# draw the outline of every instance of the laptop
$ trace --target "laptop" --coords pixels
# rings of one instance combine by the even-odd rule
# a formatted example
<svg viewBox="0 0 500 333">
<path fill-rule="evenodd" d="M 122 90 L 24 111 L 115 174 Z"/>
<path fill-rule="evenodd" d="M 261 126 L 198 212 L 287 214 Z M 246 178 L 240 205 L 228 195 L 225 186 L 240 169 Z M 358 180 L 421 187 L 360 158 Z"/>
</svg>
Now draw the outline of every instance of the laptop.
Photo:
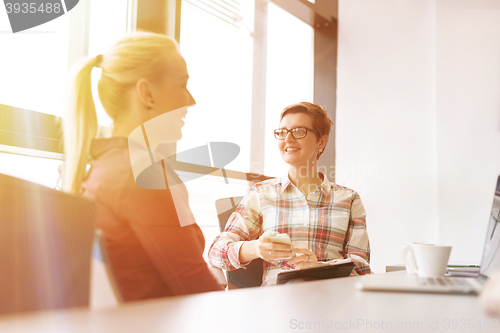
<svg viewBox="0 0 500 333">
<path fill-rule="evenodd" d="M 389 275 L 385 274 L 364 276 L 357 285 L 357 289 L 368 291 L 391 291 L 414 292 L 439 293 L 478 294 L 486 280 L 493 272 L 500 269 L 500 175 L 497 180 L 493 201 L 493 204 L 489 219 L 481 263 L 478 275 L 475 277 L 454 277 L 422 278 L 414 274 L 398 275 Z"/>
<path fill-rule="evenodd" d="M 2 174 L 0 176 L 0 314 L 89 306 L 90 266 L 96 216 L 95 204 L 83 198 L 52 189 L 24 180 Z"/>
</svg>

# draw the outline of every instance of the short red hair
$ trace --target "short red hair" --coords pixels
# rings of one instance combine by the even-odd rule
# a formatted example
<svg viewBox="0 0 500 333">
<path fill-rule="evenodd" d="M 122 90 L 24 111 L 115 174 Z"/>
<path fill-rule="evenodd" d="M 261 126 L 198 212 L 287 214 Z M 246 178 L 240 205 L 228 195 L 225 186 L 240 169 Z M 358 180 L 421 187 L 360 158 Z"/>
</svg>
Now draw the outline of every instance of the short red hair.
<svg viewBox="0 0 500 333">
<path fill-rule="evenodd" d="M 280 115 L 280 122 L 284 117 L 285 115 L 295 113 L 304 113 L 310 115 L 312 119 L 312 128 L 319 132 L 320 136 L 324 135 L 329 136 L 330 131 L 333 126 L 333 122 L 330 118 L 324 107 L 321 106 L 315 103 L 305 102 L 300 102 L 289 105 L 283 109 Z M 323 152 L 320 152 L 317 157 L 319 158 Z"/>
</svg>

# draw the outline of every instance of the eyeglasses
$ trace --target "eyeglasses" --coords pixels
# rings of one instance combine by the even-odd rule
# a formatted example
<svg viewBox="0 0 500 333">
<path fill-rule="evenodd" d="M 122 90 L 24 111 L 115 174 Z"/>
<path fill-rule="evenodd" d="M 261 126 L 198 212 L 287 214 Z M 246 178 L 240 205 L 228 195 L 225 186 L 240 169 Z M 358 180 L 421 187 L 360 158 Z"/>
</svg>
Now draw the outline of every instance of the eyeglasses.
<svg viewBox="0 0 500 333">
<path fill-rule="evenodd" d="M 283 140 L 287 138 L 288 133 L 291 133 L 293 138 L 296 139 L 301 139 L 306 137 L 308 132 L 312 132 L 319 136 L 319 132 L 313 129 L 311 129 L 303 127 L 300 127 L 291 129 L 282 128 L 274 130 L 274 134 L 275 138 L 279 140 Z"/>
</svg>

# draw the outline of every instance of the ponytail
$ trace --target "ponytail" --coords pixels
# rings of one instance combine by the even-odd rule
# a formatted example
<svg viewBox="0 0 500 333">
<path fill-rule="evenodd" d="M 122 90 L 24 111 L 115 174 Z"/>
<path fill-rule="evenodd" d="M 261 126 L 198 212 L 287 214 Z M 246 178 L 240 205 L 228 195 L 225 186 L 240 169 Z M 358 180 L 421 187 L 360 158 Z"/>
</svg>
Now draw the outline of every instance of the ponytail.
<svg viewBox="0 0 500 333">
<path fill-rule="evenodd" d="M 99 66 L 103 56 L 93 58 L 86 58 L 79 61 L 71 68 L 68 78 L 68 84 L 66 92 L 65 111 L 65 115 L 63 120 L 64 134 L 65 166 L 63 170 L 63 191 L 74 193 L 79 193 L 82 181 L 86 172 L 86 168 L 90 155 L 90 149 L 92 141 L 96 136 L 98 128 L 97 115 L 95 106 L 92 95 L 91 78 L 91 71 L 95 66 Z"/>
</svg>

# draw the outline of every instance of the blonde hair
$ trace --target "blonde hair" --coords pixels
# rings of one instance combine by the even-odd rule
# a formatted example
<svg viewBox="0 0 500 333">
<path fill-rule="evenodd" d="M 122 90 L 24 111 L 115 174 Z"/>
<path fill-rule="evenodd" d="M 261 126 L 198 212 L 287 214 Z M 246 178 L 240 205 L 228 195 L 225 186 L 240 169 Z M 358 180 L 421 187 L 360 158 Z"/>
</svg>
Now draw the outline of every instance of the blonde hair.
<svg viewBox="0 0 500 333">
<path fill-rule="evenodd" d="M 126 36 L 105 53 L 94 58 L 84 58 L 73 65 L 69 72 L 66 94 L 65 116 L 63 120 L 64 132 L 65 166 L 63 172 L 63 191 L 77 193 L 81 191 L 81 184 L 85 176 L 87 165 L 90 159 L 90 151 L 92 140 L 96 138 L 98 130 L 97 116 L 91 88 L 91 72 L 94 67 L 102 67 L 102 74 L 98 84 L 98 91 L 100 100 L 105 110 L 114 121 L 118 119 L 128 103 L 128 93 L 138 80 L 142 78 L 153 80 L 159 80 L 165 71 L 157 70 L 161 66 L 169 65 L 164 59 L 166 54 L 173 52 L 178 52 L 178 44 L 168 36 L 147 32 L 136 32 Z"/>
<path fill-rule="evenodd" d="M 312 128 L 319 132 L 320 136 L 326 135 L 328 137 L 332 127 L 333 127 L 333 122 L 326 111 L 325 108 L 320 105 L 315 103 L 305 102 L 300 102 L 289 105 L 281 112 L 280 117 L 280 122 L 286 114 L 300 113 L 304 113 L 310 115 L 312 119 Z M 323 150 L 318 152 L 317 159 L 324 153 L 324 147 Z M 326 143 L 325 146 L 326 149 Z"/>
</svg>

